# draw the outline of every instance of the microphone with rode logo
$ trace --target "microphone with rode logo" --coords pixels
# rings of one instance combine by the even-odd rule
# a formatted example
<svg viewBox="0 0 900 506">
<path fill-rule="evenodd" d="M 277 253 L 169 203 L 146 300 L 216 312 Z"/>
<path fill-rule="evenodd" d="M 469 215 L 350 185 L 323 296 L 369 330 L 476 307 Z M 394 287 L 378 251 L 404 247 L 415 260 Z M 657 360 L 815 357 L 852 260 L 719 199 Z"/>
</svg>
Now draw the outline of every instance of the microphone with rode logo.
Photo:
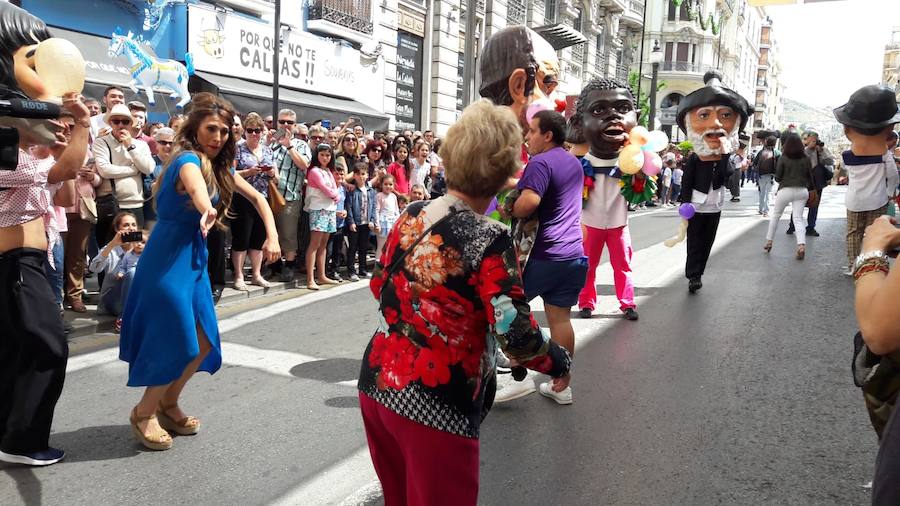
<svg viewBox="0 0 900 506">
<path fill-rule="evenodd" d="M 61 110 L 60 106 L 49 102 L 21 99 L 8 99 L 4 100 L 0 100 L 0 116 L 4 116 L 16 118 L 39 119 L 56 119 L 59 117 Z"/>
</svg>

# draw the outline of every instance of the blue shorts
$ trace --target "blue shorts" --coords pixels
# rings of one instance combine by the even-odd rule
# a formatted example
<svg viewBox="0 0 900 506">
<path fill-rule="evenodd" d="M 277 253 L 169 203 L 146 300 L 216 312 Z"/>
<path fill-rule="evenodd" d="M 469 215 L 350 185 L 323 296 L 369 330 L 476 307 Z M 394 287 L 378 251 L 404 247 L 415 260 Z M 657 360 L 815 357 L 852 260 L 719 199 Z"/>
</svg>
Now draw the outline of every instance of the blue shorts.
<svg viewBox="0 0 900 506">
<path fill-rule="evenodd" d="M 579 294 L 583 287 L 586 279 L 588 264 L 587 256 L 576 259 L 563 261 L 553 261 L 530 258 L 527 263 L 523 275 L 523 281 L 526 297 L 529 301 L 536 297 L 540 296 L 546 304 L 558 307 L 569 308 L 577 304 Z"/>
</svg>

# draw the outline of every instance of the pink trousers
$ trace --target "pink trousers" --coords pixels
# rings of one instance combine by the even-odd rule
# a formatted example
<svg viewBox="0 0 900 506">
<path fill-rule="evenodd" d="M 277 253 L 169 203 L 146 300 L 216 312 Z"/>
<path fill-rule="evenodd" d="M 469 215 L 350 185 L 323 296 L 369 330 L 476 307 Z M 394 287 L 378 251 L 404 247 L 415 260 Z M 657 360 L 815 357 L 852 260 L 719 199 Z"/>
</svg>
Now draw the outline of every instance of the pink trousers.
<svg viewBox="0 0 900 506">
<path fill-rule="evenodd" d="M 605 246 L 609 249 L 610 262 L 613 272 L 616 295 L 620 304 L 620 309 L 635 308 L 634 297 L 634 288 L 630 263 L 632 258 L 633 252 L 629 230 L 627 225 L 623 227 L 608 229 L 599 229 L 585 226 L 584 251 L 588 258 L 588 271 L 585 285 L 579 295 L 578 305 L 580 309 L 595 309 L 597 295 L 595 282 L 596 272 Z"/>
<path fill-rule="evenodd" d="M 477 502 L 479 479 L 479 440 L 452 434 L 426 426 L 395 413 L 361 392 L 359 398 L 370 454 L 378 477 L 381 482 L 386 506 L 475 506 Z"/>
</svg>

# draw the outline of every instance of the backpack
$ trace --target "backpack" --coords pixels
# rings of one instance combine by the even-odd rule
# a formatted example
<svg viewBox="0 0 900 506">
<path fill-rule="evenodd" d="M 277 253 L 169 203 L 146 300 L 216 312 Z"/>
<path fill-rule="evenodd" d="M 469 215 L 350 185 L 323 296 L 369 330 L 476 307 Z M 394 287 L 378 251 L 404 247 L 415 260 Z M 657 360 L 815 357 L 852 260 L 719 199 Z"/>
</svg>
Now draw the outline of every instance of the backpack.
<svg viewBox="0 0 900 506">
<path fill-rule="evenodd" d="M 769 148 L 765 148 L 759 152 L 754 163 L 756 165 L 759 175 L 764 175 L 775 174 L 775 170 L 777 162 L 777 158 L 774 154 L 773 150 Z"/>
</svg>

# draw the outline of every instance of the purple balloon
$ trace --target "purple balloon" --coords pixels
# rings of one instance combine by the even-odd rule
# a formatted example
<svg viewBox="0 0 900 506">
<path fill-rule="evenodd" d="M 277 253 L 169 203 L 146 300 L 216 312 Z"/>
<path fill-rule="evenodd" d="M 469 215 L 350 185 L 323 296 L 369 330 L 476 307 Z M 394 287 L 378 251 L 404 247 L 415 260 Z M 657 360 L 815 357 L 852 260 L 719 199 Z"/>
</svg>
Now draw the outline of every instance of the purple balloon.
<svg viewBox="0 0 900 506">
<path fill-rule="evenodd" d="M 495 196 L 495 198 L 493 198 L 486 211 L 485 210 L 485 215 L 490 215 L 490 214 L 498 209 L 498 201 Z"/>
<path fill-rule="evenodd" d="M 695 206 L 691 203 L 684 203 L 679 206 L 679 214 L 683 219 L 689 220 L 695 215 L 696 211 Z"/>
</svg>

